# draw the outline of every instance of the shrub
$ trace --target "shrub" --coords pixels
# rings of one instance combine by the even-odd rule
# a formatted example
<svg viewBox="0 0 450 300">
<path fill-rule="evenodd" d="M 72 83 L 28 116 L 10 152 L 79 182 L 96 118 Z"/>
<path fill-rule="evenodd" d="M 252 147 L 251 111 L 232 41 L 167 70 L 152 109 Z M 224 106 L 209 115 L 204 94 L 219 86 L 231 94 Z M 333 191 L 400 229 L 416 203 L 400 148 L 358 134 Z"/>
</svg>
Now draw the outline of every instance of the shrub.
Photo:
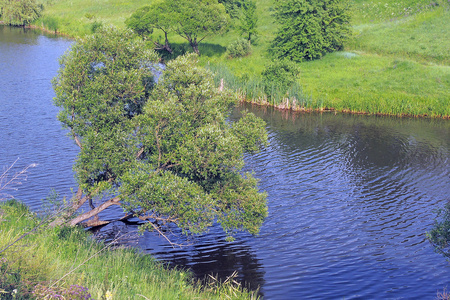
<svg viewBox="0 0 450 300">
<path fill-rule="evenodd" d="M 274 94 L 274 86 L 278 93 L 285 93 L 292 86 L 296 83 L 297 77 L 300 73 L 300 69 L 294 62 L 286 60 L 276 60 L 269 64 L 265 69 L 262 74 L 265 87 L 265 91 L 268 96 Z"/>
<path fill-rule="evenodd" d="M 244 39 L 239 39 L 229 45 L 227 48 L 228 53 L 230 57 L 234 58 L 239 57 L 243 57 L 249 55 L 251 51 L 251 46 L 248 40 Z"/>
</svg>

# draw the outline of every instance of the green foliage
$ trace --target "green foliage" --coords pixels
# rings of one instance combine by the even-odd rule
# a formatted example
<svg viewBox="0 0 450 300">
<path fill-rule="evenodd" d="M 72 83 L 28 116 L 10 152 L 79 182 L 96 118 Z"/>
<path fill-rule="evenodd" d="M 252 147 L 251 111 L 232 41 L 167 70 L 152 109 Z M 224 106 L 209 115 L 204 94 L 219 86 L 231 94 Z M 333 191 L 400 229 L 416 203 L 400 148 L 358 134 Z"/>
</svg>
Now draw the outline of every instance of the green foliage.
<svg viewBox="0 0 450 300">
<path fill-rule="evenodd" d="M 326 53 L 342 49 L 345 41 L 350 35 L 350 0 L 327 0 L 323 1 L 301 0 L 279 0 L 276 4 L 276 13 L 277 21 L 280 25 L 277 35 L 273 41 L 271 50 L 277 58 L 286 58 L 294 61 L 298 61 L 316 59 L 321 57 Z"/>
<path fill-rule="evenodd" d="M 172 53 L 173 51 L 169 43 L 168 34 L 173 31 L 175 19 L 172 10 L 172 2 L 155 2 L 148 6 L 143 6 L 131 15 L 132 16 L 125 21 L 126 26 L 134 31 L 144 39 L 149 39 L 154 30 L 154 29 L 161 30 L 165 36 L 165 41 L 163 45 L 156 41 L 153 41 L 157 48 Z"/>
<path fill-rule="evenodd" d="M 245 39 L 239 39 L 234 42 L 227 47 L 227 50 L 230 57 L 234 58 L 239 57 L 243 57 L 250 54 L 251 52 L 251 47 L 249 41 Z"/>
<path fill-rule="evenodd" d="M 38 4 L 35 0 L 0 0 L 0 16 L 4 22 L 4 23 L 8 25 L 21 26 L 29 24 L 40 16 L 43 8 L 42 4 Z"/>
<path fill-rule="evenodd" d="M 154 26 L 157 26 L 151 18 L 152 14 L 152 7 L 148 6 L 143 6 L 137 10 L 125 21 L 125 25 L 132 30 L 142 37 L 148 36 L 153 33 Z"/>
<path fill-rule="evenodd" d="M 222 32 L 225 30 L 228 23 L 228 16 L 223 5 L 218 3 L 217 0 L 165 0 L 166 4 L 170 6 L 172 10 L 171 14 L 174 25 L 173 30 L 179 35 L 188 41 L 194 51 L 199 55 L 198 44 L 208 36 L 217 34 Z"/>
<path fill-rule="evenodd" d="M 246 35 L 248 41 L 251 41 L 252 36 L 256 36 L 258 32 L 257 29 L 258 16 L 256 10 L 256 2 L 251 0 L 246 0 L 242 2 L 242 13 L 240 17 L 240 22 L 237 28 L 241 34 Z"/>
<path fill-rule="evenodd" d="M 232 19 L 236 19 L 240 17 L 241 14 L 242 2 L 246 0 L 218 0 L 219 3 L 223 4 L 227 13 Z"/>
<path fill-rule="evenodd" d="M 266 93 L 270 95 L 270 90 L 272 86 L 276 86 L 276 88 L 284 93 L 292 86 L 297 82 L 300 71 L 299 67 L 295 63 L 291 61 L 285 60 L 276 60 L 269 64 L 265 69 L 262 74 L 265 83 L 266 89 Z"/>
<path fill-rule="evenodd" d="M 140 35 L 145 37 L 152 33 L 154 29 L 158 29 L 164 32 L 165 36 L 165 46 L 155 43 L 158 48 L 164 49 L 172 53 L 168 41 L 168 34 L 173 31 L 188 41 L 194 51 L 199 55 L 198 45 L 202 40 L 208 36 L 223 32 L 228 23 L 228 18 L 223 5 L 218 3 L 217 0 L 164 0 L 160 2 L 156 2 L 149 6 L 145 6 L 139 9 L 129 18 L 125 22 L 128 27 L 132 29 Z"/>
<path fill-rule="evenodd" d="M 426 235 L 431 244 L 432 244 L 437 252 L 441 254 L 447 258 L 450 258 L 450 202 L 444 206 L 444 208 L 439 210 L 432 229 Z"/>
<path fill-rule="evenodd" d="M 163 77 L 153 89 L 151 77 L 152 63 L 157 59 L 154 53 L 145 50 L 142 43 L 135 40 L 129 31 L 124 32 L 106 27 L 76 44 L 61 60 L 62 67 L 54 83 L 56 93 L 55 104 L 62 108 L 59 119 L 68 129 L 81 149 L 75 167 L 79 185 L 89 197 L 106 195 L 119 195 L 123 209 L 144 220 L 157 221 L 162 225 L 173 222 L 187 234 L 204 232 L 216 219 L 229 235 L 235 230 L 245 230 L 256 235 L 267 213 L 265 194 L 258 192 L 256 179 L 250 174 L 241 174 L 244 153 L 255 151 L 268 142 L 262 121 L 258 122 L 250 113 L 237 123 L 239 131 L 227 119 L 230 110 L 237 102 L 237 96 L 227 91 L 219 91 L 215 86 L 210 72 L 198 66 L 195 55 L 181 57 L 167 64 Z M 155 228 L 153 223 L 147 223 L 147 229 Z"/>
</svg>

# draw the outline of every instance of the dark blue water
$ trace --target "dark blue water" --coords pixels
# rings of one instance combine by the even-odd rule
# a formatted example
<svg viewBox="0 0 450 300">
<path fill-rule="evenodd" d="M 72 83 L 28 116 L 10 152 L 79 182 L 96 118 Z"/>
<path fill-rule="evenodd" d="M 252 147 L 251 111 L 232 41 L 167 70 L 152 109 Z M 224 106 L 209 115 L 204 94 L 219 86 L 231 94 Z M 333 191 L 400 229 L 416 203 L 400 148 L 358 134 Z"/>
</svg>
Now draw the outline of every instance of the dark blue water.
<svg viewBox="0 0 450 300">
<path fill-rule="evenodd" d="M 239 281 L 253 289 L 260 287 L 260 294 L 269 299 L 329 298 L 334 299 L 432 299 L 449 284 L 450 267 L 443 257 L 435 253 L 425 237 L 425 232 L 430 229 L 435 215 L 434 211 L 450 200 L 450 122 L 446 120 L 417 119 L 325 114 L 291 114 L 249 106 L 248 108 L 266 120 L 271 144 L 264 152 L 246 157 L 247 170 L 254 170 L 257 177 L 261 179 L 260 188 L 268 192 L 269 215 L 257 237 L 241 233 L 235 242 L 227 243 L 219 228 L 213 228 L 208 234 L 198 237 L 183 248 L 173 248 L 162 238 L 149 232 L 137 240 L 137 245 L 147 252 L 174 265 L 190 268 L 199 278 L 212 273 L 224 278 L 237 269 Z M 58 68 L 57 58 L 69 47 L 70 41 L 55 37 L 41 35 L 0 26 L 0 166 L 6 166 L 19 157 L 15 170 L 31 163 L 38 163 L 37 167 L 30 170 L 28 178 L 13 195 L 23 200 L 36 209 L 53 188 L 62 195 L 71 196 L 70 189 L 76 187 L 71 169 L 77 150 L 56 119 L 57 110 L 52 104 L 53 95 L 50 79 L 55 76 Z M 114 223 L 103 228 L 103 233 L 134 230 L 136 226 Z M 240 117 L 237 111 L 233 118 Z"/>
<path fill-rule="evenodd" d="M 11 186 L 19 189 L 12 194 L 28 203 L 34 209 L 40 208 L 41 200 L 49 196 L 53 189 L 62 196 L 71 196 L 71 188 L 76 188 L 72 167 L 77 151 L 76 147 L 67 136 L 56 117 L 58 110 L 53 104 L 52 99 L 54 95 L 51 84 L 51 80 L 56 74 L 59 67 L 58 58 L 67 50 L 71 43 L 69 40 L 52 36 L 45 36 L 30 30 L 0 26 L 0 169 L 9 166 L 18 159 L 13 169 L 12 175 L 31 164 L 37 164 L 35 168 L 29 169 L 27 181 L 22 181 L 22 186 Z"/>
</svg>

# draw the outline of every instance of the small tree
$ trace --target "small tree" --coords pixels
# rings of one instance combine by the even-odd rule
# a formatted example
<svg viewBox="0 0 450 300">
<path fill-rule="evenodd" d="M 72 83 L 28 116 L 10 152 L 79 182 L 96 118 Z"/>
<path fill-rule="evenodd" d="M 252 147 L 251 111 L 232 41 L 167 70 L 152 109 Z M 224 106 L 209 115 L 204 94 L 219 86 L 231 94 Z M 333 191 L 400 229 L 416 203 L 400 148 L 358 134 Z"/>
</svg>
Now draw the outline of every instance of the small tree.
<svg viewBox="0 0 450 300">
<path fill-rule="evenodd" d="M 159 42 L 152 39 L 151 40 L 155 45 L 157 50 L 164 50 L 172 54 L 173 52 L 168 39 L 168 34 L 171 32 L 174 25 L 171 7 L 164 2 L 156 2 L 149 6 L 145 6 L 140 8 L 125 21 L 126 26 L 134 31 L 144 39 L 149 39 L 154 29 L 158 29 L 164 32 L 165 37 L 164 44 L 160 44 Z"/>
<path fill-rule="evenodd" d="M 195 53 L 200 54 L 197 45 L 207 37 L 213 35 L 218 34 L 224 31 L 228 23 L 228 16 L 223 5 L 218 3 L 217 0 L 164 0 L 169 3 L 176 1 L 172 6 L 173 10 L 174 31 L 183 38 L 187 40 Z"/>
<path fill-rule="evenodd" d="M 258 192 L 256 179 L 250 174 L 241 172 L 244 153 L 257 151 L 268 142 L 263 120 L 248 112 L 236 123 L 230 123 L 227 119 L 230 109 L 237 103 L 237 97 L 227 91 L 220 91 L 215 87 L 210 73 L 197 65 L 196 55 L 181 57 L 167 64 L 162 80 L 152 89 L 151 72 L 153 63 L 157 58 L 154 53 L 146 51 L 142 43 L 134 40 L 129 32 L 121 32 L 112 28 L 102 28 L 99 32 L 77 43 L 61 60 L 62 67 L 54 81 L 56 94 L 55 103 L 62 108 L 58 119 L 71 130 L 71 135 L 81 149 L 74 167 L 80 187 L 75 207 L 79 207 L 82 203 L 96 198 L 99 205 L 91 201 L 91 210 L 73 219 L 69 223 L 73 225 L 91 218 L 111 205 L 121 205 L 128 217 L 137 217 L 146 222 L 142 228 L 153 230 L 169 224 L 175 224 L 187 234 L 203 232 L 217 220 L 225 230 L 230 236 L 235 230 L 244 230 L 256 234 L 267 213 L 265 194 Z"/>
<path fill-rule="evenodd" d="M 277 35 L 272 43 L 272 51 L 275 56 L 281 59 L 285 58 L 296 61 L 309 60 L 322 57 L 325 53 L 343 49 L 345 40 L 350 36 L 350 4 L 349 0 L 326 0 L 322 1 L 304 0 L 277 0 L 276 5 L 276 13 L 277 21 L 280 25 Z"/>
<path fill-rule="evenodd" d="M 265 70 L 261 73 L 264 81 L 265 89 L 266 94 L 272 96 L 271 93 L 272 87 L 276 87 L 277 90 L 283 94 L 287 92 L 297 81 L 300 70 L 296 63 L 286 60 L 275 60 L 266 66 Z"/>
<path fill-rule="evenodd" d="M 0 0 L 0 15 L 3 20 L 5 24 L 10 25 L 19 26 L 23 26 L 29 24 L 40 16 L 43 9 L 42 5 L 37 4 L 35 0 Z"/>
</svg>

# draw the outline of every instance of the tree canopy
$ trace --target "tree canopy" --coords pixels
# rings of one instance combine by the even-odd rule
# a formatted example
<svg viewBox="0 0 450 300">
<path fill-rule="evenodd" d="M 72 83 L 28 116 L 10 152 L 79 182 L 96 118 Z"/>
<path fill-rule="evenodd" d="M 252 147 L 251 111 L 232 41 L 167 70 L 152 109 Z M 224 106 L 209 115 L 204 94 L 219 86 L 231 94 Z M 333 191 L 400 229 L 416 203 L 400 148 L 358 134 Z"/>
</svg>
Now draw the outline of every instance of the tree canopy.
<svg viewBox="0 0 450 300">
<path fill-rule="evenodd" d="M 173 13 L 172 7 L 169 5 L 174 3 L 168 1 L 166 2 L 155 2 L 148 6 L 144 6 L 135 11 L 125 22 L 126 26 L 134 31 L 144 39 L 150 38 L 154 29 L 159 29 L 164 33 L 165 37 L 164 45 L 158 42 L 159 41 L 152 40 L 158 50 L 165 50 L 171 53 L 173 52 L 168 39 L 168 34 L 173 31 L 174 21 L 172 11 Z"/>
<path fill-rule="evenodd" d="M 168 45 L 167 33 L 174 32 L 187 40 L 195 53 L 199 54 L 198 44 L 207 37 L 222 32 L 226 27 L 228 23 L 228 16 L 223 5 L 214 0 L 163 0 L 160 2 L 156 2 L 148 7 L 144 7 L 135 12 L 126 22 L 127 26 L 132 29 L 141 34 L 150 34 L 152 29 L 161 29 L 165 34 L 165 44 Z"/>
<path fill-rule="evenodd" d="M 244 230 L 256 235 L 267 213 L 266 194 L 258 191 L 256 179 L 249 173 L 242 173 L 244 153 L 255 152 L 268 143 L 263 121 L 252 114 L 244 112 L 242 118 L 233 123 L 227 119 L 231 109 L 237 104 L 236 94 L 215 87 L 211 73 L 197 64 L 196 55 L 182 56 L 168 63 L 161 79 L 154 86 L 151 73 L 157 58 L 154 52 L 145 49 L 142 41 L 136 41 L 130 31 L 121 31 L 111 27 L 105 27 L 86 39 L 78 41 L 61 60 L 61 68 L 53 83 L 56 94 L 55 103 L 61 110 L 58 117 L 64 126 L 70 129 L 70 134 L 81 149 L 74 167 L 79 187 L 75 209 L 90 200 L 92 209 L 69 222 L 74 224 L 87 220 L 112 205 L 120 205 L 129 216 L 137 217 L 146 222 L 143 228 L 160 230 L 161 226 L 175 224 L 187 234 L 201 233 L 217 221 L 230 237 L 235 230 Z"/>
<path fill-rule="evenodd" d="M 242 12 L 240 16 L 240 22 L 238 26 L 239 33 L 246 35 L 248 41 L 251 41 L 252 36 L 257 35 L 257 27 L 258 17 L 256 11 L 256 2 L 251 0 L 246 0 L 242 2 Z"/>
<path fill-rule="evenodd" d="M 350 20 L 351 12 L 348 0 L 326 0 L 322 1 L 304 0 L 277 0 L 275 15 L 280 26 L 276 36 L 272 44 L 272 52 L 278 58 L 282 59 L 286 58 L 294 61 L 298 61 L 316 59 L 322 57 L 325 53 L 343 49 L 345 40 L 350 36 Z"/>
</svg>

